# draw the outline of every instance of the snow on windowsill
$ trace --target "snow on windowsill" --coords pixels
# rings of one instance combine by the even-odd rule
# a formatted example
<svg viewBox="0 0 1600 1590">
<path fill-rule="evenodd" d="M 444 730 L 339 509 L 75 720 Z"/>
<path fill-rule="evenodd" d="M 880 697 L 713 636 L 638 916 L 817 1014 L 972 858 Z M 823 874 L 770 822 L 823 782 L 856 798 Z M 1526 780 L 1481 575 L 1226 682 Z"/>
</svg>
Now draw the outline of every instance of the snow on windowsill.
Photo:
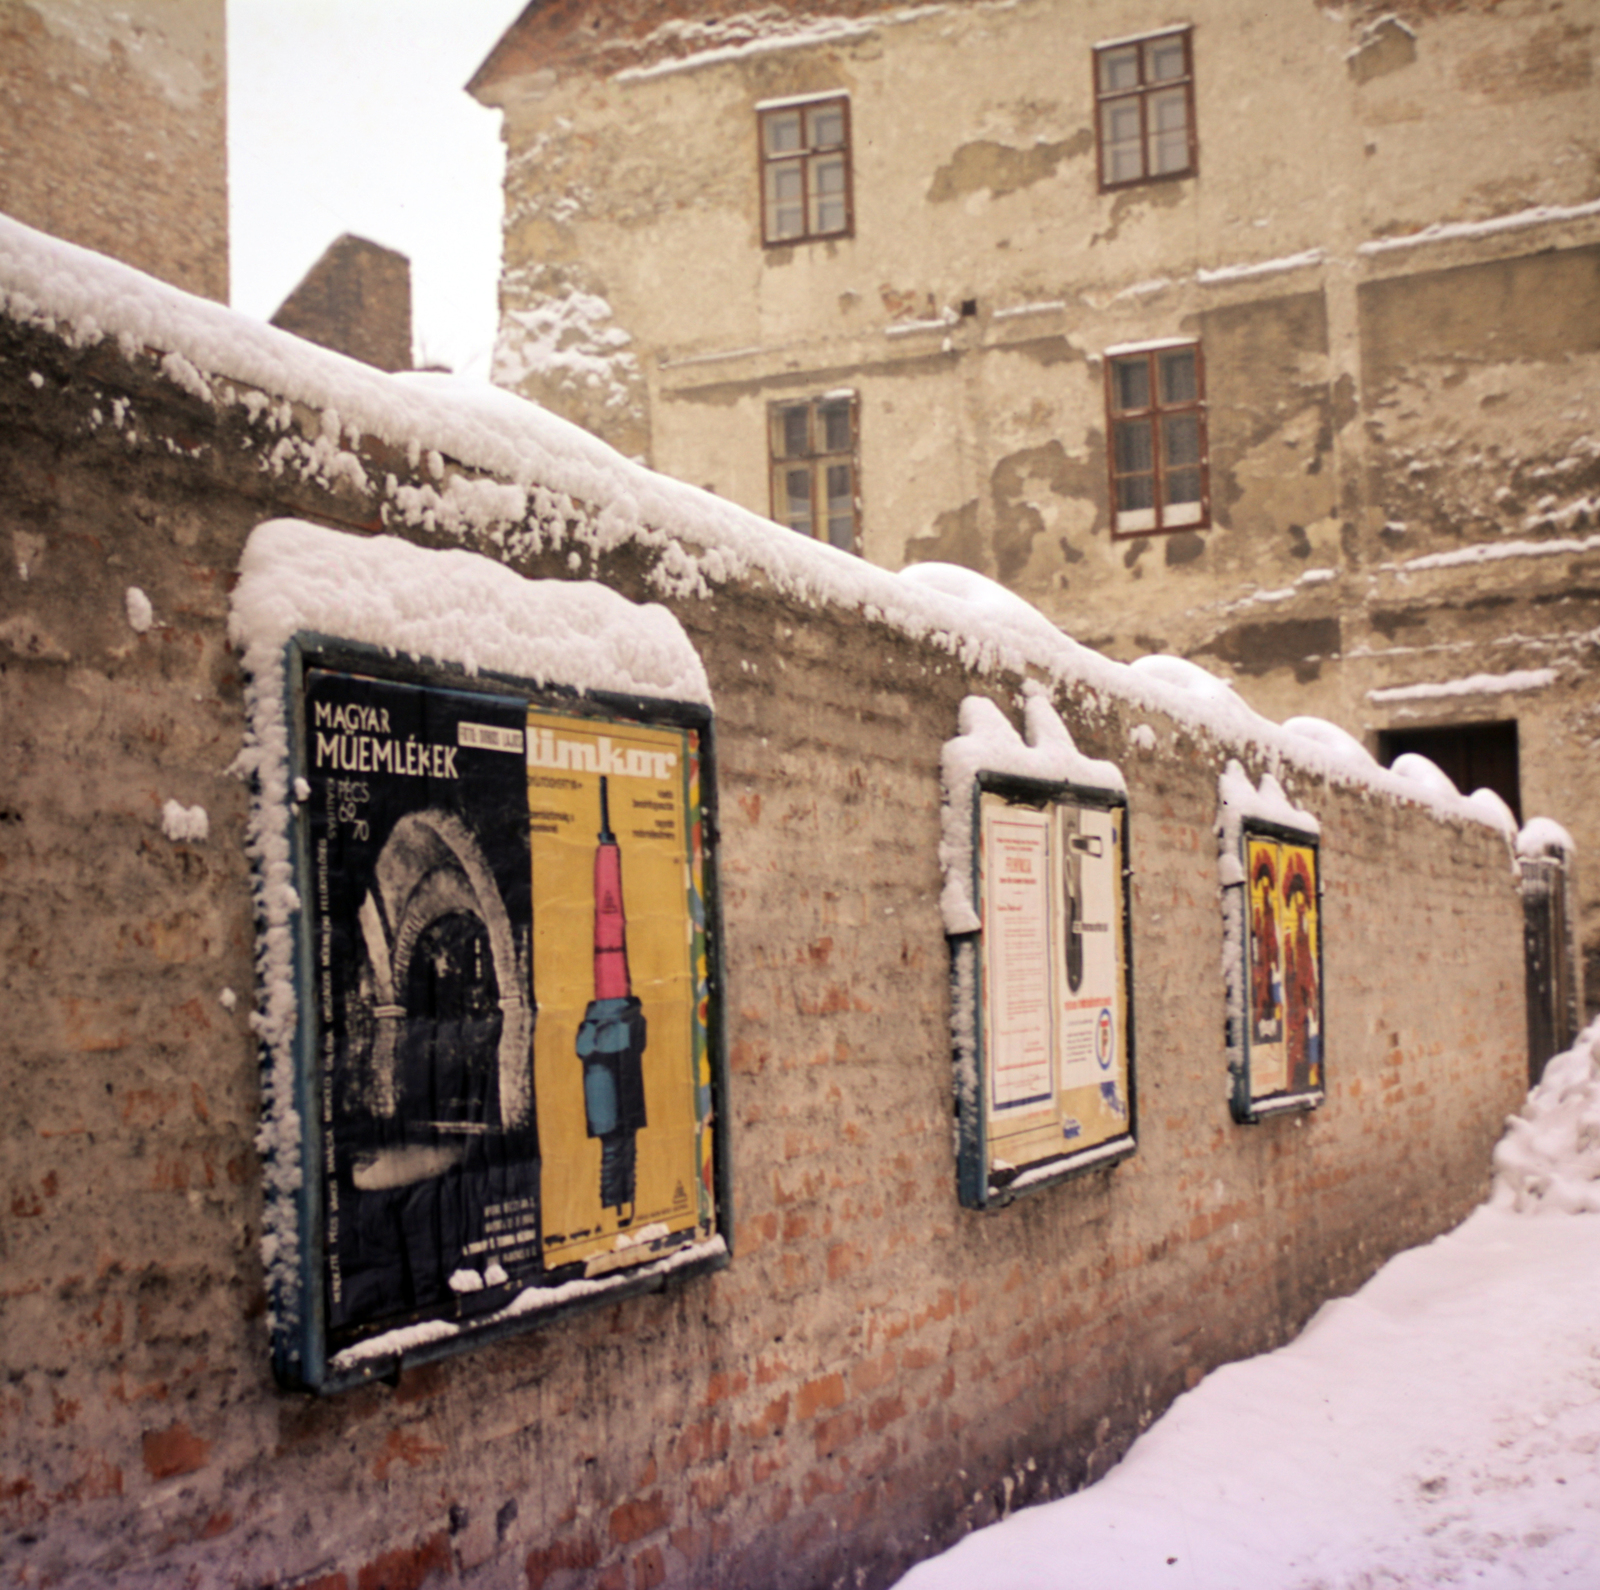
<svg viewBox="0 0 1600 1590">
<path fill-rule="evenodd" d="M 1538 206 L 1508 215 L 1471 222 L 1436 223 L 1411 234 L 1371 240 L 1358 245 L 1357 253 L 1366 256 L 1451 240 L 1486 236 L 1536 225 L 1574 220 L 1600 215 L 1600 200 L 1573 206 Z"/>
<path fill-rule="evenodd" d="M 1422 683 L 1368 690 L 1368 702 L 1379 705 L 1465 696 L 1523 692 L 1545 688 L 1559 677 L 1558 669 L 1548 667 L 1538 669 L 1513 671 L 1501 674 L 1478 673 L 1465 678 L 1437 683 Z"/>
<path fill-rule="evenodd" d="M 1260 262 L 1221 267 L 1214 269 L 1197 268 L 1194 280 L 1201 285 L 1217 285 L 1233 281 L 1246 280 L 1321 265 L 1327 259 L 1325 250 L 1318 247 L 1297 254 Z"/>
<path fill-rule="evenodd" d="M 1522 541 L 1480 544 L 1443 553 L 1427 554 L 1403 562 L 1378 565 L 1378 572 L 1406 575 L 1417 572 L 1528 557 L 1540 557 L 1583 553 L 1600 550 L 1600 533 L 1582 539 L 1562 538 L 1536 542 Z"/>
</svg>

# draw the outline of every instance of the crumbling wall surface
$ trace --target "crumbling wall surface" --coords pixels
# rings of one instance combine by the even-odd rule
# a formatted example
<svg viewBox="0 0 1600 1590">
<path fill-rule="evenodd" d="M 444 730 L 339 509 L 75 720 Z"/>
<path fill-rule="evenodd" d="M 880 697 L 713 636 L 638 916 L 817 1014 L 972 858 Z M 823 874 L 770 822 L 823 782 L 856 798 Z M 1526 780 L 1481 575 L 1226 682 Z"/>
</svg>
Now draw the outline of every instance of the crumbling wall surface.
<svg viewBox="0 0 1600 1590">
<path fill-rule="evenodd" d="M 398 508 L 439 483 L 395 444 L 327 435 L 314 411 L 204 399 L 108 341 L 85 348 L 0 320 L 0 531 L 5 547 L 0 670 L 8 754 L 0 763 L 0 981 L 10 1015 L 0 1053 L 0 1342 L 0 1554 L 19 1584 L 263 1586 L 879 1586 L 971 1527 L 1100 1475 L 1174 1396 L 1220 1362 L 1284 1341 L 1327 1296 L 1355 1287 L 1389 1254 L 1451 1225 L 1484 1193 L 1491 1145 L 1525 1075 L 1520 908 L 1502 835 L 1287 758 L 1275 730 L 1234 743 L 1167 696 L 1057 679 L 1050 688 L 1082 751 L 1118 761 L 1130 784 L 1138 1153 L 982 1215 L 956 1203 L 946 945 L 938 906 L 939 754 L 968 692 L 990 696 L 1018 722 L 1019 673 L 841 602 L 809 602 L 755 567 L 666 598 L 702 653 L 716 702 L 733 1202 L 730 1266 L 322 1401 L 277 1390 L 270 1376 L 262 1260 L 245 784 L 228 773 L 245 731 L 242 680 L 224 634 L 228 591 L 250 528 L 284 513 L 345 527 L 469 545 L 541 578 L 594 574 L 636 599 L 660 599 L 672 548 L 573 542 L 417 527 Z M 1328 1100 L 1317 1112 L 1239 1127 L 1226 1106 L 1216 780 L 1228 755 L 1277 772 L 1322 825 Z M 290 447 L 297 425 L 328 446 Z"/>
<path fill-rule="evenodd" d="M 32 226 L 115 257 L 185 289 L 225 303 L 229 290 L 225 0 L 131 0 L 115 7 L 77 4 L 70 0 L 7 0 L 0 19 L 0 210 Z"/>
<path fill-rule="evenodd" d="M 1472 263 L 1428 260 L 1429 268 L 1363 283 L 1359 291 L 1364 400 L 1370 439 L 1370 494 L 1382 514 L 1384 547 L 1412 556 L 1514 532 L 1543 535 L 1588 531 L 1600 517 L 1600 452 L 1593 395 L 1600 378 L 1600 244 Z"/>
</svg>

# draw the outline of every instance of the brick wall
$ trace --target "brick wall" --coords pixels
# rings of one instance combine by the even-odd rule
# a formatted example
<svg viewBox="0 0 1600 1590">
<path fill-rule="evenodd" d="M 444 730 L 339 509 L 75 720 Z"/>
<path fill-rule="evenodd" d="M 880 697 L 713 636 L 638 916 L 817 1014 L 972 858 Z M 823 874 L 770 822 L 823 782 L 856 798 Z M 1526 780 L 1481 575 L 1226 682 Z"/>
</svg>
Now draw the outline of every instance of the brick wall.
<svg viewBox="0 0 1600 1590">
<path fill-rule="evenodd" d="M 288 513 L 370 528 L 373 500 L 262 467 L 274 436 L 237 407 L 220 413 L 104 344 L 82 350 L 0 320 L 0 530 L 8 557 L 0 609 L 0 978 L 9 1017 L 0 1046 L 0 1336 L 0 1554 L 20 1583 L 380 1586 L 879 1586 L 968 1528 L 1101 1475 L 1166 1403 L 1218 1363 L 1283 1342 L 1327 1296 L 1353 1289 L 1390 1253 L 1451 1225 L 1485 1192 L 1491 1145 L 1524 1075 L 1520 904 L 1500 836 L 1282 766 L 1290 796 L 1322 820 L 1329 1100 L 1317 1113 L 1237 1127 L 1227 1111 L 1215 822 L 1217 773 L 1236 748 L 1127 703 L 1063 689 L 1056 701 L 1085 752 L 1118 760 L 1130 785 L 1140 1147 L 1132 1160 L 979 1215 L 956 1204 L 945 947 L 937 905 L 938 752 L 971 690 L 1015 708 L 1016 677 L 972 672 L 939 648 L 837 608 L 804 606 L 754 579 L 671 604 L 704 656 L 718 711 L 735 1245 L 730 1267 L 324 1401 L 279 1392 L 270 1380 L 262 1266 L 244 784 L 227 773 L 244 733 L 240 678 L 223 626 L 243 538 L 262 519 Z M 174 844 L 159 827 L 163 800 L 207 808 L 208 840 Z M 598 576 L 643 600 L 647 554 L 628 546 L 600 560 Z M 124 616 L 129 585 L 151 598 L 158 625 L 136 634 Z M 569 577 L 563 554 L 512 559 L 528 575 Z M 392 448 L 368 473 L 405 470 Z"/>
</svg>

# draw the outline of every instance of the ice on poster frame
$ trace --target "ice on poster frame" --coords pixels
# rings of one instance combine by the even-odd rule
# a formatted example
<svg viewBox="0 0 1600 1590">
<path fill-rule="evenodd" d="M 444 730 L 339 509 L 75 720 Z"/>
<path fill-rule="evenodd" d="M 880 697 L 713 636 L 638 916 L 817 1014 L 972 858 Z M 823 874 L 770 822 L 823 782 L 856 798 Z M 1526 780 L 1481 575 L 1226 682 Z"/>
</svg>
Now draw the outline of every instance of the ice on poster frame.
<svg viewBox="0 0 1600 1590">
<path fill-rule="evenodd" d="M 399 1370 L 545 1323 L 578 1309 L 662 1287 L 670 1276 L 699 1274 L 726 1265 L 731 1249 L 730 1157 L 725 1132 L 713 1128 L 727 1084 L 720 997 L 723 984 L 716 862 L 715 755 L 712 714 L 699 704 L 590 691 L 581 692 L 429 660 L 400 660 L 376 648 L 323 635 L 297 634 L 284 652 L 284 721 L 291 729 L 289 828 L 296 902 L 287 922 L 294 966 L 294 1092 L 292 1118 L 263 1124 L 268 1154 L 284 1130 L 298 1133 L 298 1160 L 305 1170 L 293 1192 L 299 1240 L 294 1273 L 272 1276 L 274 1373 L 287 1385 L 327 1392 L 399 1374 Z M 709 1133 L 709 1206 L 703 1231 L 656 1240 L 640 1232 L 650 1256 L 624 1270 L 578 1264 L 561 1267 L 540 1284 L 505 1285 L 454 1294 L 448 1303 L 413 1311 L 414 1317 L 340 1342 L 331 1339 L 328 1318 L 327 1099 L 320 1048 L 318 950 L 312 939 L 317 889 L 305 802 L 307 791 L 305 703 L 308 666 L 408 687 L 595 723 L 678 729 L 696 736 L 699 778 L 692 793 L 685 784 L 682 819 L 687 828 L 700 823 L 698 929 L 705 956 L 696 974 L 691 957 L 693 1049 L 692 1075 L 699 1129 Z M 290 1197 L 268 1177 L 268 1198 Z"/>
</svg>

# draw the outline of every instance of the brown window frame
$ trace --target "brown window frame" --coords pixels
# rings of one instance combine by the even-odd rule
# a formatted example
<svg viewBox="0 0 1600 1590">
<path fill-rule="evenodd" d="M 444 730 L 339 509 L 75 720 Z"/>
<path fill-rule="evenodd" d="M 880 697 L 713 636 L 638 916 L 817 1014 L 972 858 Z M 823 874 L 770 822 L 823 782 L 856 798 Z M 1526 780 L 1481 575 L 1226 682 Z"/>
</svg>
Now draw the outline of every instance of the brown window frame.
<svg viewBox="0 0 1600 1590">
<path fill-rule="evenodd" d="M 859 449 L 859 394 L 837 392 L 807 399 L 769 402 L 767 419 L 771 516 L 779 525 L 860 556 L 862 548 Z M 850 547 L 840 547 L 832 534 L 834 516 L 829 512 L 828 471 L 842 467 L 850 469 Z M 809 524 L 804 529 L 796 520 L 785 475 L 799 474 L 802 470 L 809 476 Z M 848 446 L 830 446 L 826 410 L 846 409 L 848 417 Z M 800 450 L 793 450 L 789 417 L 804 411 L 805 436 Z"/>
<path fill-rule="evenodd" d="M 853 236 L 854 227 L 852 134 L 850 96 L 843 91 L 800 97 L 757 107 L 758 200 L 764 248 L 788 247 L 800 243 Z M 800 208 L 801 230 L 775 236 L 777 205 L 768 187 L 775 168 L 786 165 L 798 166 L 801 178 Z M 842 195 L 843 223 L 836 228 L 818 225 L 817 172 L 834 155 L 842 157 L 843 175 Z M 842 119 L 842 136 L 838 144 L 817 145 L 812 142 L 812 119 L 818 112 L 836 107 Z M 769 127 L 785 116 L 799 115 L 801 141 L 795 149 L 770 150 Z"/>
<path fill-rule="evenodd" d="M 1184 179 L 1198 174 L 1198 145 L 1195 114 L 1193 28 L 1185 25 L 1093 47 L 1092 56 L 1092 79 L 1099 191 L 1107 192 L 1149 183 Z M 1149 168 L 1151 143 L 1150 112 L 1152 99 L 1180 87 L 1184 90 L 1186 149 L 1186 164 L 1180 169 L 1152 173 Z M 1139 174 L 1112 180 L 1109 174 L 1109 145 L 1106 136 L 1106 112 L 1111 103 L 1136 101 L 1139 115 Z M 1156 79 L 1150 76 L 1149 52 L 1153 46 L 1170 39 L 1182 40 L 1184 73 L 1178 78 Z M 1109 57 L 1133 51 L 1137 65 L 1137 82 L 1131 87 L 1106 88 L 1102 67 Z"/>
<path fill-rule="evenodd" d="M 1125 538 L 1210 528 L 1209 452 L 1203 351 L 1199 340 L 1181 339 L 1117 348 L 1104 354 L 1109 504 L 1113 537 Z M 1192 351 L 1194 358 L 1194 398 L 1174 401 L 1164 397 L 1162 356 Z M 1168 459 L 1167 420 L 1192 415 L 1195 421 L 1197 458 L 1172 468 Z M 1150 469 L 1118 468 L 1121 445 L 1118 428 L 1149 424 Z M 1119 407 L 1117 369 L 1145 361 L 1148 402 L 1141 406 Z M 1168 476 L 1180 470 L 1198 472 L 1198 497 L 1170 505 L 1164 501 Z M 1151 502 L 1148 507 L 1121 508 L 1122 482 L 1149 475 Z M 1150 524 L 1123 523 L 1124 518 L 1149 513 Z"/>
</svg>

